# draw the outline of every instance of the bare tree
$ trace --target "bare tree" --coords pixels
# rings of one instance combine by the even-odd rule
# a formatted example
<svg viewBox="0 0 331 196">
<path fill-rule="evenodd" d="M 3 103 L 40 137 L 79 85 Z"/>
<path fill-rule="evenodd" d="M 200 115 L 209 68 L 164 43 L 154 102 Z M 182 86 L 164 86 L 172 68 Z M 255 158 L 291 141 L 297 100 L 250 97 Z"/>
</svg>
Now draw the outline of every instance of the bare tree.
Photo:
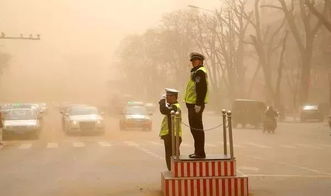
<svg viewBox="0 0 331 196">
<path fill-rule="evenodd" d="M 315 5 L 314 1 L 309 0 L 305 0 L 305 3 L 306 5 L 310 10 L 321 22 L 328 30 L 329 31 L 331 32 L 331 22 L 330 17 L 326 16 L 325 14 L 319 11 L 318 10 L 315 6 Z M 324 7 L 329 10 L 329 14 L 331 14 L 331 4 L 330 0 L 324 0 Z"/>
<path fill-rule="evenodd" d="M 189 17 L 186 12 L 178 11 L 164 16 L 159 27 L 150 29 L 143 34 L 130 36 L 123 40 L 118 51 L 119 62 L 121 71 L 124 75 L 123 80 L 130 84 L 124 89 L 131 93 L 145 97 L 159 97 L 159 93 L 162 92 L 164 87 L 173 87 L 182 90 L 188 77 L 183 77 L 183 73 L 187 73 L 187 67 L 189 63 L 188 59 L 189 52 L 192 51 L 191 46 L 192 40 L 190 40 Z"/>
<path fill-rule="evenodd" d="M 253 81 L 254 80 L 259 69 L 261 66 L 266 88 L 266 97 L 269 103 L 274 103 L 278 108 L 281 105 L 280 100 L 280 86 L 282 78 L 282 73 L 284 65 L 284 56 L 286 48 L 287 32 L 283 33 L 284 29 L 285 18 L 280 18 L 275 21 L 268 21 L 266 22 L 262 21 L 260 0 L 255 0 L 254 7 L 254 17 L 252 17 L 245 15 L 246 19 L 250 21 L 250 23 L 254 30 L 254 34 L 251 34 L 250 37 L 252 41 L 251 43 L 254 47 L 258 58 L 258 67 L 253 77 Z M 273 62 L 276 62 L 275 58 L 279 61 L 278 66 Z"/>
<path fill-rule="evenodd" d="M 283 0 L 278 0 L 280 4 L 279 9 L 283 12 L 290 30 L 293 36 L 297 46 L 301 61 L 301 65 L 300 88 L 300 102 L 303 103 L 308 101 L 310 83 L 310 79 L 311 65 L 313 52 L 314 40 L 317 33 L 322 23 L 312 21 L 312 12 L 306 8 L 304 1 L 300 0 L 292 0 L 290 6 Z M 301 22 L 302 26 L 297 22 L 298 19 Z"/>
<path fill-rule="evenodd" d="M 246 1 L 242 0 L 236 0 L 234 1 L 226 1 L 225 7 L 209 14 L 197 15 L 195 19 L 196 24 L 194 30 L 194 36 L 193 38 L 200 51 L 207 55 L 208 63 L 208 68 L 210 72 L 210 78 L 214 92 L 219 96 L 222 94 L 229 98 L 228 102 L 239 97 L 245 97 L 245 78 L 246 66 L 244 65 L 245 47 L 244 41 L 249 23 L 241 13 L 246 12 Z"/>
</svg>

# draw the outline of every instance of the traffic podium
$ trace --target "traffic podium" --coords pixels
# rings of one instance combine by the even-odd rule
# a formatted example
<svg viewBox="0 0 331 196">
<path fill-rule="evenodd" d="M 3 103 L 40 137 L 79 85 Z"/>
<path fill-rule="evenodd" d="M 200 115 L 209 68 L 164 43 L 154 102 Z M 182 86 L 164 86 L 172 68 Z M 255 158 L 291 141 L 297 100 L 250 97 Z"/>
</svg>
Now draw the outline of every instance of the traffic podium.
<svg viewBox="0 0 331 196">
<path fill-rule="evenodd" d="M 237 175 L 236 168 L 236 160 L 233 155 L 233 145 L 231 119 L 231 112 L 225 112 L 223 109 L 223 132 L 224 154 L 210 154 L 205 157 L 207 158 L 192 159 L 185 155 L 179 155 L 178 144 L 174 145 L 176 154 L 173 155 L 171 159 L 171 171 L 166 171 L 161 173 L 161 188 L 164 196 L 248 196 L 249 193 L 248 188 L 248 177 Z M 230 156 L 227 152 L 227 128 L 229 133 Z M 173 137 L 176 141 L 177 138 Z M 174 125 L 175 130 L 177 129 Z"/>
</svg>

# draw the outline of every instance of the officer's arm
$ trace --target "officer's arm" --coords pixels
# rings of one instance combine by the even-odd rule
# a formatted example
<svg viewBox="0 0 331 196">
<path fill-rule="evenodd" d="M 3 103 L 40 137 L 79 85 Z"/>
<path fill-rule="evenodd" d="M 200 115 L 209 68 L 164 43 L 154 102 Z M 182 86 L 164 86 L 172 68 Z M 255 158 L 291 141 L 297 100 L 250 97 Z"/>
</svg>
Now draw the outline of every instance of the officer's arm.
<svg viewBox="0 0 331 196">
<path fill-rule="evenodd" d="M 172 105 L 171 108 L 172 111 L 173 109 L 176 113 L 178 109 L 176 105 Z"/>
<path fill-rule="evenodd" d="M 207 87 L 206 74 L 201 70 L 200 70 L 196 72 L 194 79 L 194 81 L 196 85 L 196 92 L 197 96 L 196 105 L 203 105 L 204 103 L 205 98 L 207 93 Z"/>
<path fill-rule="evenodd" d="M 166 108 L 166 104 L 165 99 L 161 99 L 159 102 L 159 106 L 161 114 L 167 115 L 170 114 L 170 110 L 167 106 Z"/>
</svg>

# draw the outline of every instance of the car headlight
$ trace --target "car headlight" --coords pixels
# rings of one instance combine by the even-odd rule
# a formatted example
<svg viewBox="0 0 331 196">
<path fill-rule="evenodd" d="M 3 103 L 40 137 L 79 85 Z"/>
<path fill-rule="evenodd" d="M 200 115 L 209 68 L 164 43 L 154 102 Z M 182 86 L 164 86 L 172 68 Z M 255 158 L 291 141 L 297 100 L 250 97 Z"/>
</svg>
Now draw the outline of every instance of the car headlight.
<svg viewBox="0 0 331 196">
<path fill-rule="evenodd" d="M 79 125 L 80 124 L 76 121 L 71 121 L 72 128 L 73 127 L 78 127 Z"/>
<path fill-rule="evenodd" d="M 102 121 L 101 120 L 97 120 L 96 123 L 97 128 L 98 127 L 102 127 L 103 125 Z"/>
</svg>

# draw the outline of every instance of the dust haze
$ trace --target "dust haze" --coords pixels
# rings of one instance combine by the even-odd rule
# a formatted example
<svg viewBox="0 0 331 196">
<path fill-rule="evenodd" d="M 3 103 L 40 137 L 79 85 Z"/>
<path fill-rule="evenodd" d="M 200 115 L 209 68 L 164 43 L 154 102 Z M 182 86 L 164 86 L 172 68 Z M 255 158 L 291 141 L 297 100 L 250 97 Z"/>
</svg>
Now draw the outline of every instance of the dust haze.
<svg viewBox="0 0 331 196">
<path fill-rule="evenodd" d="M 149 28 L 157 25 L 161 17 L 166 13 L 182 8 L 186 8 L 188 4 L 202 5 L 209 8 L 215 6 L 219 1 L 200 2 L 196 1 L 141 0 L 137 1 L 130 0 L 116 1 L 100 0 L 96 1 L 88 0 L 81 1 L 77 0 L 64 0 L 54 1 L 32 0 L 27 1 L 17 0 L 1 0 L 0 5 L 0 31 L 5 32 L 7 36 L 17 36 L 21 34 L 25 36 L 41 34 L 41 41 L 0 40 L 0 51 L 9 54 L 11 58 L 8 65 L 1 76 L 0 88 L 1 92 L 1 102 L 18 102 L 35 101 L 56 102 L 61 101 L 94 103 L 107 102 L 109 93 L 115 90 L 109 88 L 108 81 L 118 77 L 120 73 L 117 66 L 114 52 L 122 38 L 128 35 L 142 32 Z"/>
</svg>

